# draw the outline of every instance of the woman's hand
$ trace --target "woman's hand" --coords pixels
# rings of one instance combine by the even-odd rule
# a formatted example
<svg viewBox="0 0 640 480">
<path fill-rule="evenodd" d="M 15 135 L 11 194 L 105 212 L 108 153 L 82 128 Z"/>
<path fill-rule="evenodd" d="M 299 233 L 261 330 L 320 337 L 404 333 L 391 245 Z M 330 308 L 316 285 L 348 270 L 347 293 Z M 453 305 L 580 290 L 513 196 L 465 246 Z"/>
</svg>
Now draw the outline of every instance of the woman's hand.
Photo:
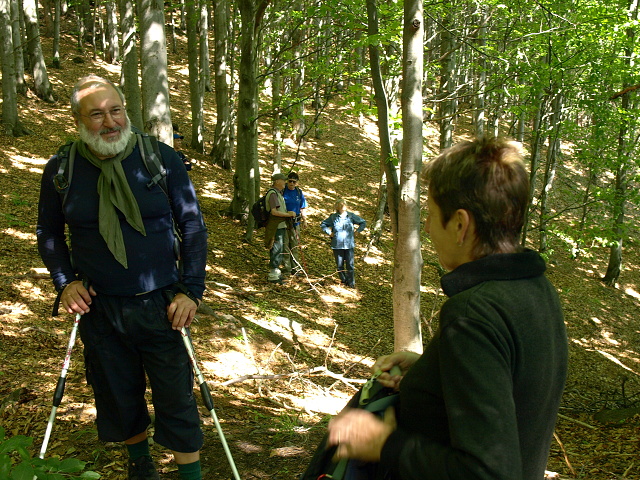
<svg viewBox="0 0 640 480">
<path fill-rule="evenodd" d="M 342 412 L 330 421 L 328 427 L 328 446 L 337 445 L 335 459 L 350 458 L 366 461 L 379 462 L 382 449 L 389 436 L 396 428 L 395 411 L 393 407 L 389 407 L 385 413 L 383 421 L 370 412 L 360 409 L 349 409 Z"/>
<path fill-rule="evenodd" d="M 379 357 L 371 369 L 373 373 L 382 372 L 377 379 L 383 386 L 397 390 L 401 380 L 409 368 L 416 362 L 420 355 L 413 352 L 402 351 L 388 355 Z M 400 372 L 390 372 L 393 367 L 399 367 Z"/>
</svg>

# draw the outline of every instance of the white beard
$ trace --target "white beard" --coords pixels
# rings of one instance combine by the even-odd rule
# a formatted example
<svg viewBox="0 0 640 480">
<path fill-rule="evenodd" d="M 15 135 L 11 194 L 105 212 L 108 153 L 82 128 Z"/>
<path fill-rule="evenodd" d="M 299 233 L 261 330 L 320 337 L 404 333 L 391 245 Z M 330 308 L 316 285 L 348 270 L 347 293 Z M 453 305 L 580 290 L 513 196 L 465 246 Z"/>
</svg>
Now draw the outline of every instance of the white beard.
<svg viewBox="0 0 640 480">
<path fill-rule="evenodd" d="M 131 130 L 128 115 L 125 115 L 126 122 L 124 127 L 117 126 L 110 129 L 102 129 L 95 133 L 90 132 L 84 124 L 80 121 L 78 126 L 80 139 L 88 146 L 91 151 L 100 156 L 108 158 L 116 156 L 125 149 L 133 133 Z M 119 131 L 121 135 L 116 139 L 107 141 L 102 138 L 100 134 L 108 133 L 115 130 Z"/>
</svg>

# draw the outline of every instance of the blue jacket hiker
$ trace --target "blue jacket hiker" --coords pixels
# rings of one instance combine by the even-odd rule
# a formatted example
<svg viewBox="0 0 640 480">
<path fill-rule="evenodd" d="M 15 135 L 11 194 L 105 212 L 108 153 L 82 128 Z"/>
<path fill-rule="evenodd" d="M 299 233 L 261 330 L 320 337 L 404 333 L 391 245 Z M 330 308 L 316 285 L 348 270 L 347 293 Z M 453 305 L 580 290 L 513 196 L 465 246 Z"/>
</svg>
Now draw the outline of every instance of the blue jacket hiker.
<svg viewBox="0 0 640 480">
<path fill-rule="evenodd" d="M 340 199 L 335 203 L 336 212 L 331 215 L 321 223 L 322 231 L 331 236 L 331 247 L 333 251 L 339 276 L 342 284 L 351 288 L 355 287 L 354 259 L 355 237 L 355 232 L 360 232 L 366 228 L 366 221 L 354 213 L 347 211 L 347 204 L 344 200 Z M 358 229 L 353 229 L 356 224 Z"/>
<path fill-rule="evenodd" d="M 288 275 L 295 275 L 302 267 L 300 256 L 300 228 L 306 226 L 306 219 L 305 210 L 307 207 L 307 202 L 304 193 L 297 185 L 299 181 L 299 175 L 295 172 L 289 172 L 286 187 L 283 192 L 283 197 L 286 203 L 286 210 L 295 212 L 296 216 L 291 228 L 287 230 L 284 241 L 283 274 Z"/>
</svg>

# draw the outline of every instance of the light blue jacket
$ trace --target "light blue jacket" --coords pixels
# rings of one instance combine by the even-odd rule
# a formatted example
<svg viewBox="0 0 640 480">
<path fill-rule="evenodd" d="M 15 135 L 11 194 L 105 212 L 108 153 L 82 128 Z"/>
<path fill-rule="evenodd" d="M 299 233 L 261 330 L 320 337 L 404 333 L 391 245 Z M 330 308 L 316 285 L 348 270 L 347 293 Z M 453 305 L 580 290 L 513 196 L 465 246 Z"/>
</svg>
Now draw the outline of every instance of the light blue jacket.
<svg viewBox="0 0 640 480">
<path fill-rule="evenodd" d="M 346 212 L 344 217 L 339 213 L 333 213 L 321 223 L 321 227 L 324 232 L 329 235 L 333 232 L 331 244 L 331 249 L 352 249 L 355 247 L 354 232 L 354 225 L 358 225 L 357 232 L 360 232 L 366 228 L 366 221 L 357 215 L 351 212 Z"/>
</svg>

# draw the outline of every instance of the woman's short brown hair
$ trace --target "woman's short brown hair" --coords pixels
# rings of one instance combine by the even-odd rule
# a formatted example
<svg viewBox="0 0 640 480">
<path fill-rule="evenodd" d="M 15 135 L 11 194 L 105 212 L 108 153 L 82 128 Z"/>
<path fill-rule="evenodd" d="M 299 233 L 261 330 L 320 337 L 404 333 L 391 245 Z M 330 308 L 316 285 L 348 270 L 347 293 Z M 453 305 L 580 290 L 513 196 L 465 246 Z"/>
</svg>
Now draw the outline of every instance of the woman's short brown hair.
<svg viewBox="0 0 640 480">
<path fill-rule="evenodd" d="M 520 250 L 519 239 L 528 205 L 529 193 L 529 177 L 522 159 L 521 146 L 518 142 L 502 138 L 481 138 L 474 140 L 457 143 L 426 164 L 422 174 L 423 181 L 428 187 L 429 195 L 441 210 L 444 227 L 458 209 L 464 209 L 471 213 L 475 221 L 477 240 L 474 249 L 474 258 L 480 258 L 489 254 L 513 252 Z"/>
</svg>

